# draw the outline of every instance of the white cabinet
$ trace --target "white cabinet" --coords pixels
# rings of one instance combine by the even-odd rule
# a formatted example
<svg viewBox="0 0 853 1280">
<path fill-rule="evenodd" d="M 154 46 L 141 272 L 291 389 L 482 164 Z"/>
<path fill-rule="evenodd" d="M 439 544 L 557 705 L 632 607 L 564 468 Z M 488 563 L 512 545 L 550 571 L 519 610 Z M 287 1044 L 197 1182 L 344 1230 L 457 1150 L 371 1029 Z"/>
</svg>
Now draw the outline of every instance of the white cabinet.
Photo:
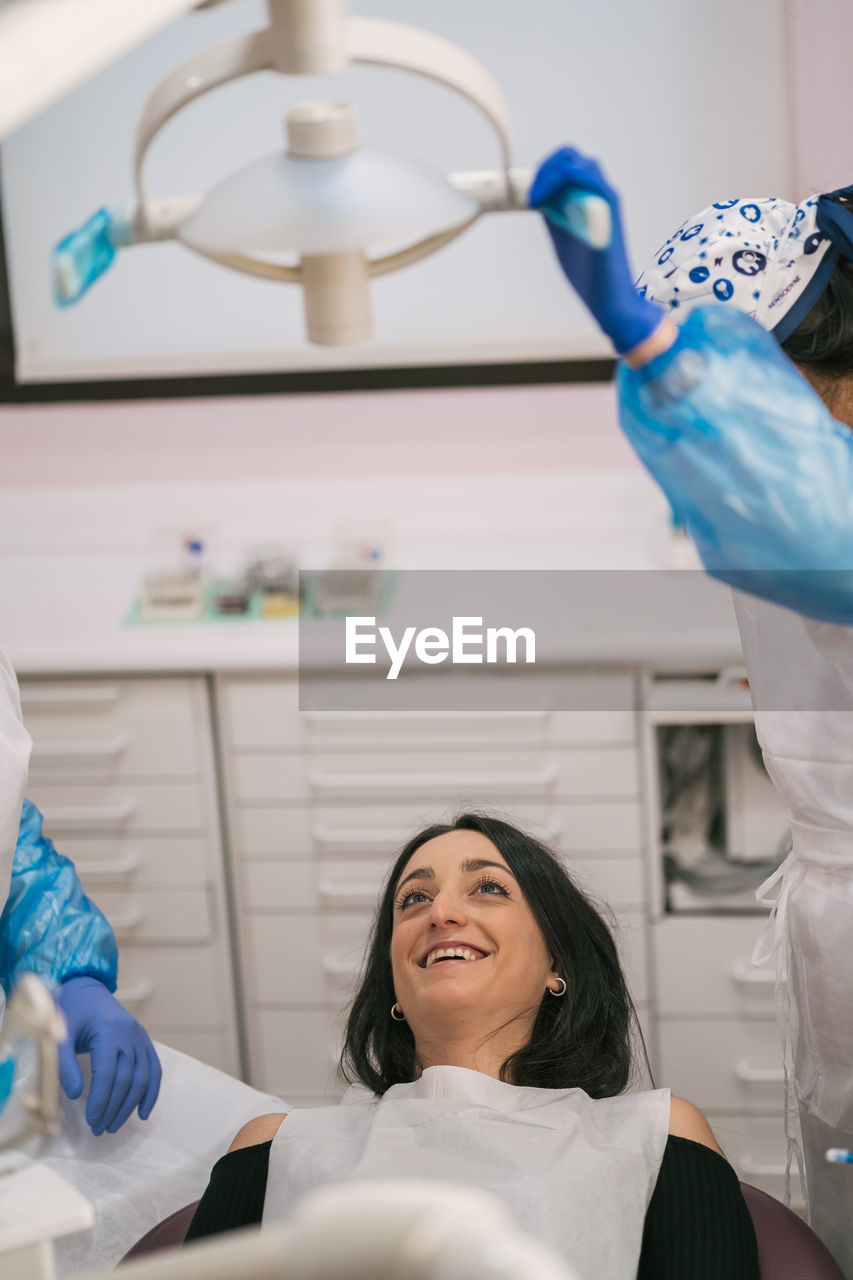
<svg viewBox="0 0 853 1280">
<path fill-rule="evenodd" d="M 358 974 L 373 910 L 394 854 L 420 828 L 468 807 L 503 814 L 557 847 L 584 886 L 616 908 L 620 943 L 634 997 L 644 1012 L 649 998 L 639 759 L 632 675 L 579 674 L 571 679 L 603 685 L 596 703 L 623 711 L 375 713 L 298 712 L 296 681 L 272 676 L 222 676 L 217 681 L 217 717 L 221 728 L 226 810 L 233 863 L 237 929 L 250 1076 L 257 1087 L 281 1093 L 290 1103 L 333 1101 L 341 1089 L 334 1075 L 345 1010 Z"/>
<path fill-rule="evenodd" d="M 240 1063 L 210 717 L 206 680 L 177 678 L 22 682 L 21 693 L 24 718 L 34 742 L 28 794 L 45 816 L 45 830 L 61 853 L 74 860 L 83 888 L 109 919 L 119 944 L 118 996 L 156 1038 L 181 1048 L 224 1070 L 239 1075 Z"/>
</svg>

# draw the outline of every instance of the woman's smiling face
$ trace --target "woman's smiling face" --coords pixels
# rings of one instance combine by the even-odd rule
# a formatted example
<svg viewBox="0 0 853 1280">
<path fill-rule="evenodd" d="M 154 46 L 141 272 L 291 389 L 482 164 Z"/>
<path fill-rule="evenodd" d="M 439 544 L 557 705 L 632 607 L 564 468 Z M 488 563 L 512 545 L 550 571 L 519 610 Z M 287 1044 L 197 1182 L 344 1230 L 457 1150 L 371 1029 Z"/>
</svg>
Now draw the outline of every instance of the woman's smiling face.
<svg viewBox="0 0 853 1280">
<path fill-rule="evenodd" d="M 417 849 L 400 875 L 395 891 L 391 960 L 397 1002 L 407 1018 L 417 1043 L 419 1034 L 441 1035 L 443 1015 L 468 1011 L 479 1027 L 493 1023 L 496 1028 L 511 1019 L 528 1016 L 531 1029 L 546 986 L 558 987 L 542 932 L 512 873 L 494 844 L 478 831 L 454 830 L 424 843 Z M 439 953 L 450 949 L 464 954 L 442 959 Z"/>
</svg>

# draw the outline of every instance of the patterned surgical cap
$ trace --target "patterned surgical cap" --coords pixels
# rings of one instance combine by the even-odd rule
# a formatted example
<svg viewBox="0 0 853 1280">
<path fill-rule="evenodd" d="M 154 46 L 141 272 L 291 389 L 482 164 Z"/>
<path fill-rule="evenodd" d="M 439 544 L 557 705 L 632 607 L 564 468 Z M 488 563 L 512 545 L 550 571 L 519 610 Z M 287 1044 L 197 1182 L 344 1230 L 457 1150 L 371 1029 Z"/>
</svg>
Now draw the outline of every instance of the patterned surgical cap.
<svg viewBox="0 0 853 1280">
<path fill-rule="evenodd" d="M 853 260 L 853 193 L 853 186 L 823 195 L 813 195 L 798 205 L 774 197 L 720 200 L 684 222 L 664 244 L 636 283 L 639 294 L 672 310 L 676 320 L 697 305 L 708 302 L 728 303 L 751 316 L 783 342 L 795 330 L 825 289 L 842 253 Z"/>
</svg>

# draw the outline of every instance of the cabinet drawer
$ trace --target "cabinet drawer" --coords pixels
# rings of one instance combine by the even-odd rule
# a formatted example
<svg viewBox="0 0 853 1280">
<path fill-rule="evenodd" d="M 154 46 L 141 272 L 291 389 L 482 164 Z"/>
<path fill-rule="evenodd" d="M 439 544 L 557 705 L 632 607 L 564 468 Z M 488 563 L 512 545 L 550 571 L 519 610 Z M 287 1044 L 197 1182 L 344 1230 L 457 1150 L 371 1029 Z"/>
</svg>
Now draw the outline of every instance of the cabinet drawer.
<svg viewBox="0 0 853 1280">
<path fill-rule="evenodd" d="M 338 1008 L 352 991 L 360 971 L 372 917 L 368 912 L 355 911 L 348 913 L 276 914 L 247 916 L 241 921 L 247 932 L 246 943 L 252 971 L 251 1001 L 268 1004 L 314 1005 L 331 1002 Z"/>
<path fill-rule="evenodd" d="M 392 860 L 314 858 L 283 861 L 254 861 L 244 864 L 245 905 L 250 909 L 304 909 L 340 908 L 364 906 L 372 908 L 377 904 Z M 641 858 L 601 858 L 564 859 L 566 869 L 584 891 L 591 893 L 613 906 L 641 906 L 643 902 Z"/>
<path fill-rule="evenodd" d="M 250 1041 L 252 1045 L 251 1082 L 256 1088 L 278 1095 L 286 1101 L 292 1096 L 323 1097 L 340 1095 L 344 1087 L 338 1078 L 337 1064 L 345 1023 L 343 1016 L 332 1010 L 309 1010 L 291 1009 L 286 1011 L 254 1010 L 250 1012 Z"/>
<path fill-rule="evenodd" d="M 743 1181 L 757 1187 L 778 1199 L 784 1200 L 785 1169 L 787 1148 L 783 1116 L 735 1116 L 723 1114 L 708 1116 L 709 1122 L 719 1144 Z M 796 1161 L 792 1168 L 791 1193 L 792 1207 L 798 1209 L 804 1207 Z"/>
<path fill-rule="evenodd" d="M 94 899 L 109 921 L 121 948 L 129 942 L 140 944 L 158 944 L 163 943 L 194 944 L 211 941 L 215 933 L 213 915 L 211 909 L 211 891 L 203 885 L 190 888 L 176 888 L 161 890 L 138 890 L 134 891 L 104 890 Z"/>
<path fill-rule="evenodd" d="M 29 787 L 29 796 L 45 816 L 45 833 L 55 840 L 61 851 L 65 835 L 146 834 L 167 834 L 184 831 L 202 833 L 205 827 L 203 792 L 200 783 L 96 783 L 87 781 L 72 785 L 38 782 Z"/>
<path fill-rule="evenodd" d="M 306 1005 L 329 1002 L 338 1005 L 352 993 L 360 973 L 373 916 L 372 912 L 355 910 L 348 912 L 253 914 L 243 918 L 251 972 L 251 998 L 253 1002 L 275 1005 Z M 649 998 L 643 915 L 635 912 L 621 912 L 616 919 L 616 937 L 632 996 L 641 1003 Z"/>
<path fill-rule="evenodd" d="M 693 917 L 658 921 L 652 928 L 659 1013 L 692 1016 L 710 1014 L 736 1017 L 753 1015 L 775 1017 L 774 989 L 775 957 L 758 968 L 749 963 L 751 952 L 764 924 L 764 916 L 741 919 Z"/>
<path fill-rule="evenodd" d="M 21 692 L 24 721 L 32 737 L 31 777 L 168 778 L 194 778 L 201 770 L 200 742 L 206 727 L 206 704 L 202 682 L 177 679 L 151 680 L 139 679 L 130 681 L 100 682 L 23 683 Z"/>
<path fill-rule="evenodd" d="M 225 1030 L 176 1030 L 168 1029 L 151 1037 L 175 1049 L 212 1066 L 225 1073 L 240 1078 L 240 1066 L 236 1040 L 233 1034 Z"/>
<path fill-rule="evenodd" d="M 775 1021 L 721 1019 L 710 1021 L 661 1021 L 658 1030 L 660 1048 L 659 1083 L 672 1088 L 675 1093 L 685 1097 L 705 1111 L 761 1113 L 781 1113 L 784 1106 L 782 1054 Z"/>
<path fill-rule="evenodd" d="M 238 856 L 248 858 L 295 858 L 315 855 L 376 856 L 390 861 L 413 835 L 433 822 L 448 821 L 462 807 L 443 800 L 433 804 L 343 805 L 237 805 L 232 808 L 233 844 Z M 583 802 L 559 803 L 509 803 L 505 798 L 496 802 L 475 795 L 465 807 L 485 810 L 529 830 L 550 845 L 568 854 L 603 851 L 636 853 L 643 846 L 642 813 L 638 800 L 614 800 L 608 803 Z"/>
<path fill-rule="evenodd" d="M 85 891 L 95 896 L 105 888 L 119 887 L 125 889 L 184 882 L 201 883 L 207 878 L 210 855 L 205 836 L 168 836 L 149 838 L 120 835 L 112 836 L 96 836 L 62 835 L 60 852 L 73 861 Z"/>
<path fill-rule="evenodd" d="M 361 752 L 366 749 L 387 750 L 389 746 L 419 750 L 431 747 L 441 752 L 450 741 L 457 747 L 494 747 L 497 739 L 509 746 L 583 745 L 633 743 L 636 737 L 634 678 L 629 674 L 580 674 L 562 678 L 563 688 L 577 687 L 576 703 L 591 710 L 500 712 L 299 712 L 297 682 L 264 678 L 230 678 L 220 681 L 219 687 L 228 744 L 238 750 L 264 748 L 302 749 L 323 747 Z"/>
<path fill-rule="evenodd" d="M 498 803 L 512 797 L 632 797 L 638 795 L 638 754 L 633 747 L 569 751 L 547 750 L 459 752 L 362 752 L 358 756 L 326 752 L 319 755 L 273 753 L 235 755 L 230 762 L 238 801 L 339 800 L 427 796 L 449 803 L 475 795 L 489 798 Z"/>
<path fill-rule="evenodd" d="M 220 1027 L 230 1019 L 230 1013 L 224 985 L 219 975 L 222 958 L 215 947 L 141 947 L 126 943 L 121 946 L 119 958 L 119 975 L 116 996 L 150 1031 L 150 1025 L 159 1029 L 200 1030 Z"/>
</svg>

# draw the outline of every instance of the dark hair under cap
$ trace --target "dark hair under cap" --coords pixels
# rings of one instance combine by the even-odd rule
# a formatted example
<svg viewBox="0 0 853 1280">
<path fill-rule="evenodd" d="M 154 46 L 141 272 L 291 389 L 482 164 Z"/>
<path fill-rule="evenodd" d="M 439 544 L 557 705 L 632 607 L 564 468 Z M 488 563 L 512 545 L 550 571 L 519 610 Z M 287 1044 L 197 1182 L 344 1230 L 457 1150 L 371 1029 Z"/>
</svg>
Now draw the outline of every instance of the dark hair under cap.
<svg viewBox="0 0 853 1280">
<path fill-rule="evenodd" d="M 407 1023 L 391 1020 L 390 1011 L 395 999 L 390 954 L 395 893 L 401 874 L 412 855 L 429 840 L 457 830 L 475 831 L 489 838 L 514 875 L 539 926 L 557 972 L 566 979 L 567 991 L 559 1000 L 544 992 L 528 1044 L 502 1063 L 501 1079 L 513 1084 L 549 1088 L 581 1087 L 594 1099 L 621 1093 L 633 1079 L 632 1035 L 642 1045 L 641 1035 L 611 930 L 591 901 L 577 888 L 556 855 L 537 840 L 504 821 L 481 814 L 463 813 L 453 823 L 428 826 L 404 846 L 390 871 L 374 923 L 362 976 L 349 1013 L 340 1069 L 348 1082 L 359 1081 L 380 1096 L 395 1084 L 413 1081 L 419 1073 L 413 1035 Z"/>
<path fill-rule="evenodd" d="M 795 364 L 826 378 L 838 379 L 853 374 L 853 263 L 843 255 L 839 260 L 826 288 L 793 333 L 781 343 L 781 347 Z"/>
</svg>

